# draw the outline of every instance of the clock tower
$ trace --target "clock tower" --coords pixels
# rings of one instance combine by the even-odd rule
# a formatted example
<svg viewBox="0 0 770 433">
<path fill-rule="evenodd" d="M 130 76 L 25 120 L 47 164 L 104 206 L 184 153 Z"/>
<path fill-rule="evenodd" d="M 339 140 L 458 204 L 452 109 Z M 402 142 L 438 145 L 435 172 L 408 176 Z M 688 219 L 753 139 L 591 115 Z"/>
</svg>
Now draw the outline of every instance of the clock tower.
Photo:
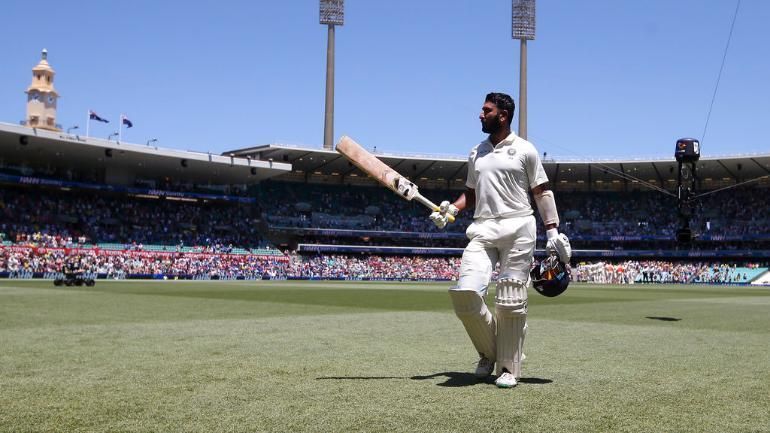
<svg viewBox="0 0 770 433">
<path fill-rule="evenodd" d="M 56 131 L 60 131 L 56 123 L 56 114 L 58 94 L 54 88 L 53 83 L 55 72 L 47 62 L 47 50 L 43 48 L 41 61 L 32 69 L 33 75 L 32 83 L 25 92 L 27 95 L 27 107 L 26 126 Z"/>
</svg>

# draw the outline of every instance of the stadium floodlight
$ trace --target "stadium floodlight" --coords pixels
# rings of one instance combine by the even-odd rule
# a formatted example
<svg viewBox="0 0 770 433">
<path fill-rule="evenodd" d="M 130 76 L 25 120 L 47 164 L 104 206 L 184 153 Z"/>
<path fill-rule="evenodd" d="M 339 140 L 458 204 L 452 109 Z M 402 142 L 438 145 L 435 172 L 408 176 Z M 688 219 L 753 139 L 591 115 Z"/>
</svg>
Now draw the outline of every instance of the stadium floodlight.
<svg viewBox="0 0 770 433">
<path fill-rule="evenodd" d="M 344 0 L 320 0 L 320 19 L 319 17 L 320 24 L 331 25 L 344 25 Z"/>
<path fill-rule="evenodd" d="M 156 138 L 152 138 L 148 140 L 147 139 L 146 145 L 148 146 L 152 143 L 154 143 L 158 141 L 158 139 Z"/>
<path fill-rule="evenodd" d="M 535 36 L 535 0 L 512 0 L 512 39 L 520 39 L 520 76 L 519 85 L 520 89 L 519 100 L 519 122 L 518 135 L 527 140 L 527 40 L 534 40 Z"/>
<path fill-rule="evenodd" d="M 326 89 L 325 100 L 324 137 L 324 149 L 333 149 L 333 129 L 334 107 L 334 58 L 335 36 L 335 25 L 343 25 L 344 21 L 344 0 L 320 0 L 320 24 L 328 25 L 327 48 Z"/>
<path fill-rule="evenodd" d="M 74 125 L 74 126 L 67 128 L 66 133 L 68 134 L 73 130 L 79 129 L 79 127 L 78 125 Z"/>
<path fill-rule="evenodd" d="M 512 39 L 529 40 L 534 40 L 535 36 L 535 0 L 512 0 Z"/>
</svg>

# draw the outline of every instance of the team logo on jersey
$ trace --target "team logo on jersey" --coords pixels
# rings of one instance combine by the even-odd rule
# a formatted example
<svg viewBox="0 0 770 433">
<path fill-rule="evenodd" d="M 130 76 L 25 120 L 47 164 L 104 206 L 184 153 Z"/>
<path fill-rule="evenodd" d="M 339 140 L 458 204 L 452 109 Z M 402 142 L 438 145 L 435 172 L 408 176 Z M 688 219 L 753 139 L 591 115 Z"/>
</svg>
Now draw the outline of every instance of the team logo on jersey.
<svg viewBox="0 0 770 433">
<path fill-rule="evenodd" d="M 509 159 L 513 158 L 513 157 L 516 153 L 516 149 L 512 148 L 509 148 L 507 152 L 509 156 Z"/>
</svg>

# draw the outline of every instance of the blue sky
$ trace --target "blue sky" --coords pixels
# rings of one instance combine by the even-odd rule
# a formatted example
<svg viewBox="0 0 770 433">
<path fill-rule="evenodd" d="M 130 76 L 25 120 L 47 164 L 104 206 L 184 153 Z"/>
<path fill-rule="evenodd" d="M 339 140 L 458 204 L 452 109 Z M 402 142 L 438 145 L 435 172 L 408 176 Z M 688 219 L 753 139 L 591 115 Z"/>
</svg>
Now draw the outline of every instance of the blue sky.
<svg viewBox="0 0 770 433">
<path fill-rule="evenodd" d="M 112 121 L 109 125 L 91 123 L 91 135 L 104 138 L 116 129 L 120 113 L 126 113 L 135 127 L 124 131 L 124 141 L 142 143 L 157 137 L 159 146 L 216 153 L 267 143 L 284 143 L 321 148 L 323 140 L 326 28 L 318 23 L 318 0 L 254 1 L 92 1 L 4 1 L 0 39 L 4 41 L 0 67 L 0 121 L 14 123 L 25 118 L 25 91 L 43 47 L 49 50 L 49 61 L 57 73 L 55 84 L 60 94 L 58 121 L 66 128 L 77 124 L 83 134 L 89 108 Z M 529 138 L 542 151 L 563 158 L 671 156 L 676 138 L 691 136 L 701 139 L 736 4 L 735 0 L 541 1 L 537 5 L 537 39 L 529 43 Z M 347 0 L 344 26 L 336 28 L 336 137 L 346 134 L 379 151 L 463 155 L 483 138 L 477 116 L 487 91 L 505 91 L 518 99 L 518 42 L 510 38 L 510 0 Z M 703 155 L 770 153 L 764 127 L 770 120 L 770 25 L 770 1 L 742 0 L 703 147 Z"/>
</svg>

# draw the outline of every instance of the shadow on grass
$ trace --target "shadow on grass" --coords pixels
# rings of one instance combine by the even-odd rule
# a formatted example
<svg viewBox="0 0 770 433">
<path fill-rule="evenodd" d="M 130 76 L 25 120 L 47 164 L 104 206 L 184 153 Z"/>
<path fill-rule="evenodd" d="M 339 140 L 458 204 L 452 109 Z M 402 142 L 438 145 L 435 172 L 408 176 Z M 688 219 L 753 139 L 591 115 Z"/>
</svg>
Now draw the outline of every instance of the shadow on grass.
<svg viewBox="0 0 770 433">
<path fill-rule="evenodd" d="M 447 377 L 446 381 L 437 384 L 437 386 L 450 387 L 461 387 L 485 384 L 494 384 L 495 378 L 493 375 L 483 379 L 476 378 L 472 373 L 462 372 L 443 372 L 429 375 L 418 375 L 410 377 L 392 376 L 327 376 L 317 377 L 316 380 L 387 380 L 400 379 L 423 380 L 428 380 L 440 377 Z M 548 384 L 553 382 L 552 380 L 539 378 L 525 378 L 519 380 L 520 383 L 534 384 Z"/>
<path fill-rule="evenodd" d="M 407 379 L 407 377 L 393 376 L 324 376 L 320 377 L 317 377 L 316 380 L 382 380 L 403 379 Z"/>
<path fill-rule="evenodd" d="M 437 384 L 437 386 L 452 387 L 472 386 L 482 384 L 494 384 L 495 377 L 491 376 L 481 379 L 476 378 L 474 374 L 465 372 L 444 372 L 421 376 L 414 376 L 410 379 L 417 380 L 427 380 L 442 376 L 447 377 L 447 381 Z M 552 383 L 552 380 L 539 378 L 522 378 L 518 381 L 521 383 L 538 384 L 547 384 Z"/>
<path fill-rule="evenodd" d="M 484 379 L 477 379 L 474 375 L 469 373 L 448 372 L 422 376 L 419 375 L 410 377 L 384 376 L 347 376 L 319 377 L 315 380 L 385 380 L 400 379 L 423 380 L 427 380 L 442 376 L 449 378 L 444 382 L 437 385 L 440 386 L 453 387 L 470 386 L 480 384 L 493 384 L 495 378 L 491 377 Z"/>
<path fill-rule="evenodd" d="M 671 317 L 655 316 L 646 316 L 645 318 L 653 320 L 666 321 L 672 321 L 670 322 L 679 321 L 683 319 Z"/>
</svg>

